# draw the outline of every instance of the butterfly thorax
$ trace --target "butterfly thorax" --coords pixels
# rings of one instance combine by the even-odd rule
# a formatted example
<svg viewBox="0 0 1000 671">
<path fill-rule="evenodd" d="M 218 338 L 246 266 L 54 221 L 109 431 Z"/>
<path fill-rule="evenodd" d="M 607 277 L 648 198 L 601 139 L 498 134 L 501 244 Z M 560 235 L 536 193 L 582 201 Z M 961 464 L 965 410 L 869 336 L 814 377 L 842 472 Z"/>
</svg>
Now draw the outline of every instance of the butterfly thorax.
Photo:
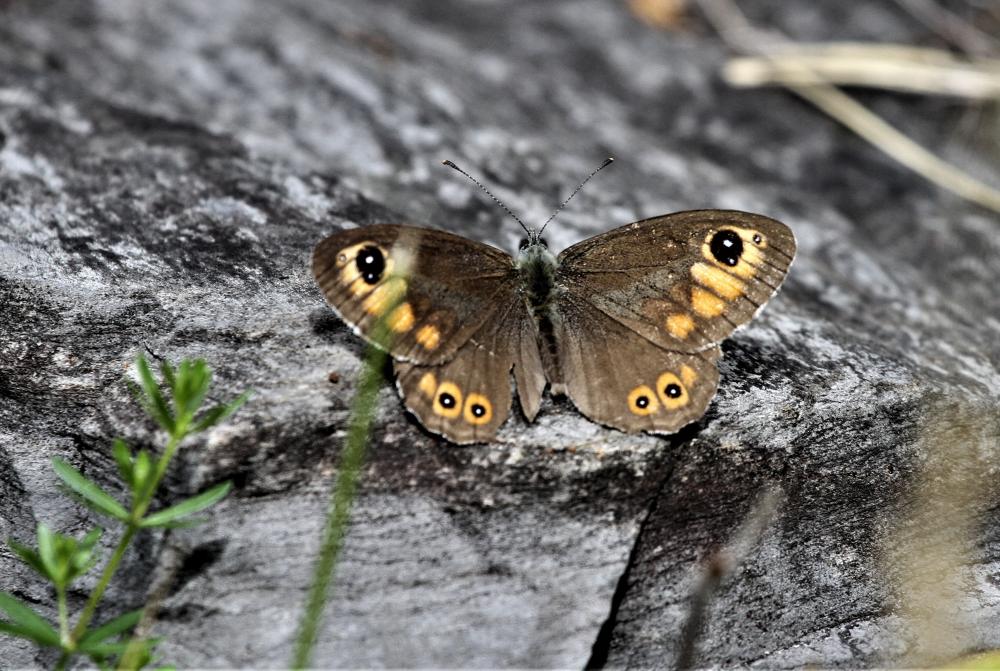
<svg viewBox="0 0 1000 671">
<path fill-rule="evenodd" d="M 536 318 L 541 317 L 546 312 L 553 295 L 557 262 L 556 258 L 542 242 L 536 242 L 523 247 L 517 256 L 516 266 L 519 274 L 522 293 Z"/>
</svg>

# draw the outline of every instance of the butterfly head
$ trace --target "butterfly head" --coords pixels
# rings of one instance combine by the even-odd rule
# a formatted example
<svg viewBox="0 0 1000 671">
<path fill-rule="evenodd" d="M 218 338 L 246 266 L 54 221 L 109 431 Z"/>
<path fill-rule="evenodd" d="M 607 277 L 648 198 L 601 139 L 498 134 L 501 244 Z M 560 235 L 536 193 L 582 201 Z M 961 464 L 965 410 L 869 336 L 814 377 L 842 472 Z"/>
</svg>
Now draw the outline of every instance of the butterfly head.
<svg viewBox="0 0 1000 671">
<path fill-rule="evenodd" d="M 519 243 L 519 247 L 518 248 L 519 252 L 523 252 L 528 248 L 534 246 L 540 246 L 548 250 L 548 244 L 547 240 L 541 237 L 535 231 L 529 231 L 529 237 L 522 238 Z"/>
</svg>

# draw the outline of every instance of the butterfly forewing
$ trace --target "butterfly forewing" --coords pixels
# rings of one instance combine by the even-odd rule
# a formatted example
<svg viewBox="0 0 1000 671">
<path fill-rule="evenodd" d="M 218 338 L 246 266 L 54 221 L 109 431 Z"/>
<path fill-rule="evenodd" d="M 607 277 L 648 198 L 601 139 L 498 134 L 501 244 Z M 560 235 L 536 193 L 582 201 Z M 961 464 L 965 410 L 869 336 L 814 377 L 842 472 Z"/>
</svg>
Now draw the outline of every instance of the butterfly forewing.
<svg viewBox="0 0 1000 671">
<path fill-rule="evenodd" d="M 314 275 L 327 300 L 344 320 L 370 341 L 380 320 L 385 332 L 384 344 L 395 359 L 422 364 L 438 364 L 451 359 L 481 325 L 494 317 L 497 310 L 515 300 L 516 273 L 511 256 L 492 247 L 439 230 L 399 225 L 375 225 L 338 232 L 323 240 L 314 250 L 312 266 Z"/>
<path fill-rule="evenodd" d="M 635 222 L 576 244 L 560 254 L 557 284 L 564 292 L 585 298 L 602 313 L 656 345 L 676 352 L 696 352 L 717 345 L 737 327 L 749 321 L 779 288 L 794 257 L 796 244 L 790 229 L 774 219 L 744 212 L 724 210 L 702 210 L 676 213 Z"/>
</svg>

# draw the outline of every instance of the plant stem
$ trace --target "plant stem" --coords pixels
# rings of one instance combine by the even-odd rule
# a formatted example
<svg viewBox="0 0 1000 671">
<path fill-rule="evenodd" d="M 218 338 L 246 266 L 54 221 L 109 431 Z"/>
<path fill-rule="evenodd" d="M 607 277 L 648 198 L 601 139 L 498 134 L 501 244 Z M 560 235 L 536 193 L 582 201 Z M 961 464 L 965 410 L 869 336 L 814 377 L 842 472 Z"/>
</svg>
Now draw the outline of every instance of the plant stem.
<svg viewBox="0 0 1000 671">
<path fill-rule="evenodd" d="M 180 443 L 187 435 L 187 430 L 182 428 L 172 435 L 163 453 L 157 463 L 153 478 L 149 482 L 144 491 L 139 492 L 133 507 L 132 516 L 134 524 L 138 524 L 146 513 L 152 501 L 154 493 L 163 477 L 170 462 Z"/>
<path fill-rule="evenodd" d="M 150 505 L 155 491 L 164 474 L 169 463 L 187 432 L 181 431 L 171 436 L 167 446 L 157 464 L 154 476 L 143 492 L 139 492 L 133 506 L 132 521 L 127 527 L 112 556 L 106 565 L 98 584 L 88 599 L 80 618 L 72 632 L 70 644 L 74 644 L 85 632 L 108 585 L 132 540 L 139 529 L 138 525 Z"/>
<path fill-rule="evenodd" d="M 113 554 L 105 566 L 99 581 L 89 598 L 71 635 L 71 644 L 75 644 L 86 631 L 106 588 L 110 582 L 127 549 L 138 529 L 134 524 L 128 525 Z"/>
<path fill-rule="evenodd" d="M 347 526 L 375 410 L 377 395 L 382 379 L 382 368 L 386 359 L 386 352 L 374 346 L 369 346 L 354 402 L 349 429 L 334 490 L 331 494 L 323 536 L 306 605 L 300 623 L 291 668 L 302 669 L 309 666 L 320 623 Z"/>
<path fill-rule="evenodd" d="M 63 649 L 62 653 L 55 667 L 56 671 L 62 671 L 65 667 L 71 654 L 67 651 L 71 645 L 65 587 L 56 587 L 57 596 L 58 614 L 60 634 L 60 642 Z"/>
<path fill-rule="evenodd" d="M 60 634 L 60 641 L 63 647 L 68 647 L 70 643 L 70 636 L 65 587 L 57 587 L 57 596 L 58 614 Z"/>
</svg>

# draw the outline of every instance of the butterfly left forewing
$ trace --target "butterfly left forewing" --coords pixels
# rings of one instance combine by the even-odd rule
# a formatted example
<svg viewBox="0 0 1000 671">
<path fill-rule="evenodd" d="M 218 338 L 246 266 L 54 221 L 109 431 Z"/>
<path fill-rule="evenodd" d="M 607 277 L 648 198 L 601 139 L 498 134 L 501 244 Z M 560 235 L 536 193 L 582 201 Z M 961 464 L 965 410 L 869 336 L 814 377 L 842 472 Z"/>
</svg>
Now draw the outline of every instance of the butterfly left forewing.
<svg viewBox="0 0 1000 671">
<path fill-rule="evenodd" d="M 384 332 L 379 341 L 395 359 L 422 364 L 436 364 L 449 360 L 483 323 L 494 318 L 498 309 L 516 298 L 514 260 L 507 254 L 489 246 L 439 230 L 401 225 L 374 225 L 337 232 L 322 241 L 314 249 L 312 265 L 314 275 L 328 302 L 354 330 L 371 342 L 380 323 Z"/>
<path fill-rule="evenodd" d="M 792 231 L 782 223 L 765 216 L 730 210 L 701 210 L 666 215 L 629 224 L 574 245 L 560 255 L 557 282 L 561 290 L 583 297 L 607 316 L 656 345 L 676 352 L 695 352 L 714 346 L 751 319 L 774 294 L 784 279 L 797 249 Z"/>
</svg>

